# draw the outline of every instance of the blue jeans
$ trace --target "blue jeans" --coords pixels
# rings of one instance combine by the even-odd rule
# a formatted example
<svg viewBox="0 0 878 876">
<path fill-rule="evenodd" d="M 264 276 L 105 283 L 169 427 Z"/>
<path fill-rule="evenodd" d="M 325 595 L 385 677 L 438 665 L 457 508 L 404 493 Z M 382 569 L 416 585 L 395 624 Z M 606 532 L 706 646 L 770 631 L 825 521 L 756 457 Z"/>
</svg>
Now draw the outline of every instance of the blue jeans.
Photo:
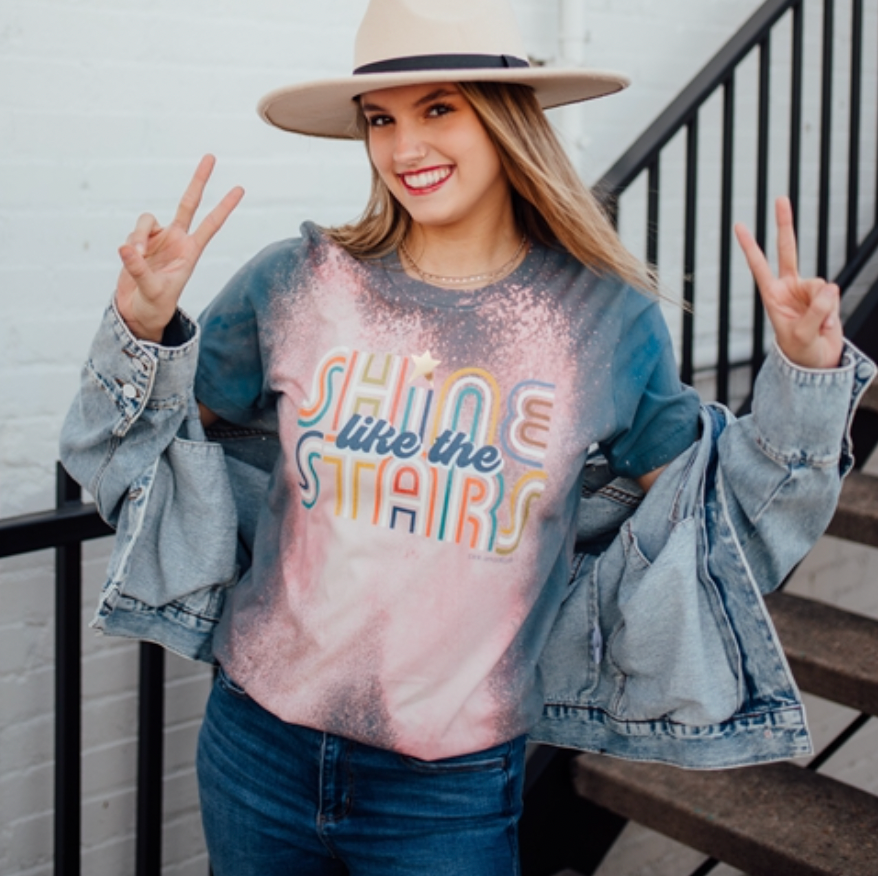
<svg viewBox="0 0 878 876">
<path fill-rule="evenodd" d="M 197 766 L 204 828 L 214 876 L 454 876 L 515 876 L 519 875 L 517 825 L 521 810 L 525 741 L 523 736 L 479 753 L 428 762 L 285 722 L 263 709 L 221 671 L 211 693 L 199 740 Z"/>
</svg>

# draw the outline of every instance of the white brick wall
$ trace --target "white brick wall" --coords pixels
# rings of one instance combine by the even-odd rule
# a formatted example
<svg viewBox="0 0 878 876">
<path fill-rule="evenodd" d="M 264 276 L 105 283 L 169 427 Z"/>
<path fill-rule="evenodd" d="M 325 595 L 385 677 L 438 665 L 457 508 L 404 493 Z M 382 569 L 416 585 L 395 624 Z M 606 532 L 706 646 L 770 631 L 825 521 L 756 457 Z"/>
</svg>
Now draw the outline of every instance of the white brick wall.
<svg viewBox="0 0 878 876">
<path fill-rule="evenodd" d="M 57 437 L 91 334 L 116 281 L 117 248 L 142 210 L 168 217 L 200 155 L 211 150 L 220 160 L 208 199 L 213 202 L 234 183 L 246 186 L 247 198 L 205 256 L 183 302 L 198 313 L 234 269 L 268 241 L 294 234 L 303 218 L 335 223 L 355 216 L 362 206 L 368 178 L 363 147 L 287 136 L 259 122 L 253 109 L 260 94 L 287 81 L 348 73 L 349 47 L 366 0 L 336 0 L 320 3 L 284 0 L 156 0 L 148 5 L 127 0 L 0 0 L 0 517 L 40 510 L 52 504 Z M 45 554 L 0 562 L 0 871 L 7 876 L 35 876 L 52 871 L 52 562 Z M 752 0 L 585 0 L 587 27 L 581 48 L 587 65 L 627 71 L 635 81 L 627 93 L 552 117 L 564 130 L 574 159 L 587 180 L 594 181 L 759 3 Z M 84 634 L 84 873 L 112 876 L 133 872 L 134 770 L 136 646 Z M 167 699 L 165 873 L 185 875 L 206 873 L 191 762 L 200 711 L 208 687 L 204 670 L 169 657 Z M 531 56 L 552 64 L 558 59 L 558 4 L 552 0 L 515 0 Z M 88 545 L 84 623 L 90 616 L 106 559 L 107 544 Z M 672 281 L 676 248 L 673 206 L 664 220 L 662 258 Z M 633 226 L 625 229 L 636 248 L 643 235 Z"/>
</svg>

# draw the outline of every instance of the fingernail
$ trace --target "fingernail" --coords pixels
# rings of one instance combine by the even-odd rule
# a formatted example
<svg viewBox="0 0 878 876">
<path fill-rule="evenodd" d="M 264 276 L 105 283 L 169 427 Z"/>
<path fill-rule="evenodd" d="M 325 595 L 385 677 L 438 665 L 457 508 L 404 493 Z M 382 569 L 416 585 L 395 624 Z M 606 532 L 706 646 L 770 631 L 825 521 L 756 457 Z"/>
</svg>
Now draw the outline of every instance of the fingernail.
<svg viewBox="0 0 878 876">
<path fill-rule="evenodd" d="M 139 242 L 134 245 L 134 247 L 141 255 L 145 253 L 145 246 L 143 243 Z"/>
</svg>

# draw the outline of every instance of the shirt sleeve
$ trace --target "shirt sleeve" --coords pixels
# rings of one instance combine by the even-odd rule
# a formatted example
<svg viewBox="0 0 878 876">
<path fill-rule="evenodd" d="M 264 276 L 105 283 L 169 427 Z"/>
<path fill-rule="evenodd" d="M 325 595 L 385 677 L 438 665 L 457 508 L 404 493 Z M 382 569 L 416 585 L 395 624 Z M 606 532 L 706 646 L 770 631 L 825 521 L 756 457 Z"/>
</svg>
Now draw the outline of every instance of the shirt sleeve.
<svg viewBox="0 0 878 876">
<path fill-rule="evenodd" d="M 637 478 L 670 462 L 696 440 L 700 401 L 695 391 L 681 383 L 667 326 L 657 303 L 630 289 L 633 303 L 631 318 L 626 320 L 615 351 L 613 371 L 613 394 L 616 412 L 616 432 L 601 446 L 612 470 L 619 476 Z"/>
<path fill-rule="evenodd" d="M 225 420 L 241 426 L 273 430 L 277 428 L 274 393 L 268 384 L 263 332 L 259 329 L 267 316 L 273 289 L 286 284 L 295 263 L 298 241 L 284 241 L 266 248 L 239 270 L 200 316 L 201 342 L 195 388 L 196 399 Z"/>
</svg>

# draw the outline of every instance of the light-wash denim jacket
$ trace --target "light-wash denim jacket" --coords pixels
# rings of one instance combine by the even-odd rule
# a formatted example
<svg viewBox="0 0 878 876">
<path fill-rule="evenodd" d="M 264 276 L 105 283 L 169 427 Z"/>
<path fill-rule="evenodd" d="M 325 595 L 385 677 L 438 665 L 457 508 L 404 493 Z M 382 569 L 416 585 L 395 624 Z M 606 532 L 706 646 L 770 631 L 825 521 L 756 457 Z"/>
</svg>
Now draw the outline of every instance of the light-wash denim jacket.
<svg viewBox="0 0 878 876">
<path fill-rule="evenodd" d="M 645 497 L 634 482 L 613 479 L 600 457 L 586 464 L 573 578 L 538 666 L 546 700 L 543 715 L 530 734 L 533 741 L 697 768 L 722 768 L 810 754 L 811 744 L 801 700 L 760 594 L 774 590 L 829 524 L 843 477 L 852 465 L 849 427 L 858 399 L 875 375 L 875 365 L 848 343 L 840 368 L 824 371 L 798 368 L 773 347 L 757 380 L 752 415 L 736 419 L 719 404 L 701 407 L 701 438 L 666 468 Z M 225 591 L 247 573 L 257 513 L 264 501 L 279 447 L 276 435 L 230 427 L 204 434 L 192 389 L 198 354 L 198 326 L 181 311 L 160 345 L 135 340 L 111 304 L 92 345 L 79 392 L 63 427 L 61 452 L 63 465 L 95 497 L 100 513 L 118 532 L 93 627 L 105 633 L 153 641 L 189 658 L 212 661 L 211 635 L 222 611 Z"/>
</svg>

